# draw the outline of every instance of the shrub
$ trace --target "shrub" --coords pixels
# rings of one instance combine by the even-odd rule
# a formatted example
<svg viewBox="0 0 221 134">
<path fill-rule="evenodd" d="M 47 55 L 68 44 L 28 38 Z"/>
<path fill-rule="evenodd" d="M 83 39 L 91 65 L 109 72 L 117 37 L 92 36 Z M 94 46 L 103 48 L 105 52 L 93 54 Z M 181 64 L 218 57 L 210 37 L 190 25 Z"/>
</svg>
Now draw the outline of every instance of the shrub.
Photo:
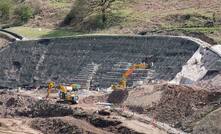
<svg viewBox="0 0 221 134">
<path fill-rule="evenodd" d="M 10 17 L 10 11 L 12 8 L 11 0 L 0 0 L 0 15 L 1 19 L 3 19 L 8 20 Z"/>
<path fill-rule="evenodd" d="M 15 14 L 19 16 L 17 17 L 19 17 L 21 22 L 24 23 L 28 21 L 32 16 L 33 18 L 33 12 L 32 8 L 27 5 L 22 5 L 16 8 L 18 9 L 15 10 Z"/>
</svg>

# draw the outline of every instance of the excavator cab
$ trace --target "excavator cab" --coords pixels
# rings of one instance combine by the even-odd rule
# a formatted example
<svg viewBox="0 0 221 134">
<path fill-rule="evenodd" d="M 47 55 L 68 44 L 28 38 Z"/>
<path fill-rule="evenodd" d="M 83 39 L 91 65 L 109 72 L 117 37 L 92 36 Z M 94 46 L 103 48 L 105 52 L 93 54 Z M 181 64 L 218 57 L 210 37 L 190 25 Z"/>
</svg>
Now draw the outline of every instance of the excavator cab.
<svg viewBox="0 0 221 134">
<path fill-rule="evenodd" d="M 79 99 L 78 95 L 77 94 L 72 91 L 74 90 L 69 90 L 68 87 L 64 86 L 60 84 L 58 88 L 59 88 L 59 98 L 65 101 L 70 102 L 73 104 L 77 104 Z"/>
<path fill-rule="evenodd" d="M 73 104 L 78 104 L 79 98 L 77 94 L 73 93 L 69 95 L 67 95 L 66 99 L 67 101 L 72 103 Z"/>
<path fill-rule="evenodd" d="M 77 104 L 79 99 L 78 95 L 76 93 L 76 89 L 79 89 L 80 87 L 80 85 L 78 84 L 73 84 L 70 86 L 65 86 L 61 84 L 59 84 L 58 87 L 58 95 L 60 99 L 66 102 L 71 102 L 73 104 Z M 48 98 L 51 92 L 51 89 L 55 87 L 55 83 L 53 82 L 49 82 L 48 85 L 48 90 L 46 98 Z"/>
<path fill-rule="evenodd" d="M 120 80 L 118 84 L 115 84 L 111 85 L 111 88 L 114 90 L 122 90 L 126 89 L 127 84 L 125 83 L 127 83 L 126 80 Z"/>
</svg>

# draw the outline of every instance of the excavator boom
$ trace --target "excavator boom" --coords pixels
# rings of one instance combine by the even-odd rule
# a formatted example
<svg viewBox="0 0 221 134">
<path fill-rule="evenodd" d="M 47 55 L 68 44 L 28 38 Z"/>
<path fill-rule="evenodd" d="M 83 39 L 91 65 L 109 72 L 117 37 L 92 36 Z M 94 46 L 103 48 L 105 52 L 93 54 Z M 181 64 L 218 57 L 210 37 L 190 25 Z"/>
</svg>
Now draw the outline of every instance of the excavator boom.
<svg viewBox="0 0 221 134">
<path fill-rule="evenodd" d="M 148 64 L 144 64 L 142 63 L 140 64 L 133 64 L 133 65 L 129 67 L 129 69 L 122 74 L 122 80 L 120 80 L 120 82 L 116 85 L 112 85 L 112 89 L 114 90 L 121 89 L 119 90 L 124 90 L 126 88 L 127 84 L 126 85 L 128 77 L 137 69 L 143 69 L 150 68 Z"/>
</svg>

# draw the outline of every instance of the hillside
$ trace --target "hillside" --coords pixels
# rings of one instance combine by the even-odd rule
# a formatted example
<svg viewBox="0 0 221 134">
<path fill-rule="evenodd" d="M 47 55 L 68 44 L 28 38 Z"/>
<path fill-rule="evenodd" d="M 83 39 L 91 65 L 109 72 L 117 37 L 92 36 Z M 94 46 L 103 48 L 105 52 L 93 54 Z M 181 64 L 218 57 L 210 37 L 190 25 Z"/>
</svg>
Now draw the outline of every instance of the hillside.
<svg viewBox="0 0 221 134">
<path fill-rule="evenodd" d="M 124 34 L 160 34 L 183 35 L 187 35 L 197 37 L 203 39 L 212 44 L 220 43 L 221 29 L 221 4 L 220 0 L 197 0 L 199 1 L 191 0 L 186 1 L 180 0 L 115 0 L 107 10 L 106 15 L 107 19 L 105 23 L 101 23 L 99 10 L 93 11 L 83 16 L 81 12 L 89 8 L 84 6 L 83 0 L 79 4 L 78 0 L 44 0 L 46 1 L 39 0 L 31 2 L 35 0 L 26 0 L 21 4 L 30 3 L 39 4 L 39 12 L 32 17 L 29 21 L 17 27 L 10 28 L 9 30 L 21 33 L 25 36 L 32 37 L 48 37 L 73 35 L 85 33 Z M 68 18 L 68 24 L 64 25 L 63 24 Z"/>
<path fill-rule="evenodd" d="M 112 134 L 221 134 L 221 29 L 221 0 L 97 0 L 0 0 L 0 106 L 0 133 L 11 134 L 71 134 L 75 133 Z"/>
</svg>

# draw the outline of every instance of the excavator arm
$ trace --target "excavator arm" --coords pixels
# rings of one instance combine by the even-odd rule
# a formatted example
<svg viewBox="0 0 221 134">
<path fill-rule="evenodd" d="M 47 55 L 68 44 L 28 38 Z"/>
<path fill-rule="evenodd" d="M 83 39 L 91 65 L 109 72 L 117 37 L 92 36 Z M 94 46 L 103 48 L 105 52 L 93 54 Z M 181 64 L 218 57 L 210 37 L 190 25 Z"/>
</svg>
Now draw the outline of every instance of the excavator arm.
<svg viewBox="0 0 221 134">
<path fill-rule="evenodd" d="M 123 78 L 127 79 L 135 70 L 140 68 L 141 69 L 145 69 L 149 67 L 147 64 L 134 64 L 130 67 L 129 68 L 126 72 L 125 71 L 122 75 L 122 79 Z"/>
<path fill-rule="evenodd" d="M 145 69 L 150 68 L 148 64 L 144 64 L 142 63 L 140 64 L 133 64 L 133 65 L 129 67 L 127 71 L 123 72 L 122 77 L 122 78 L 117 85 L 112 85 L 112 89 L 115 90 L 119 90 L 117 89 L 124 90 L 127 86 L 127 80 L 130 75 L 137 69 Z"/>
</svg>

